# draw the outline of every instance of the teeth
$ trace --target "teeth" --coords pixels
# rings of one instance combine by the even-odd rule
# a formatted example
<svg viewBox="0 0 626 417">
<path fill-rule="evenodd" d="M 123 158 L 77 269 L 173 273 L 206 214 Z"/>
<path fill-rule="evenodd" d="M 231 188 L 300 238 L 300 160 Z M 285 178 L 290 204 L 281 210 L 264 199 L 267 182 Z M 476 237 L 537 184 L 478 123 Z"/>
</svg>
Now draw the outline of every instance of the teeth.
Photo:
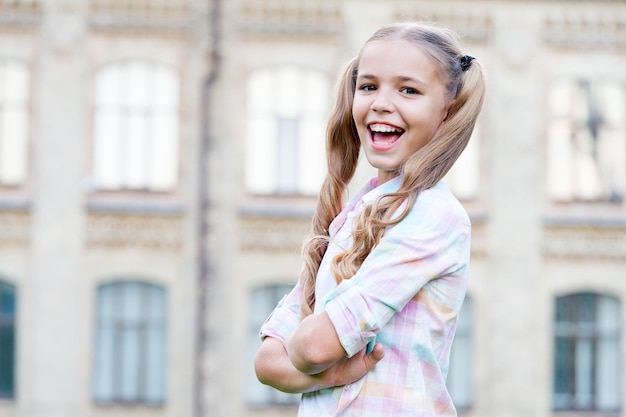
<svg viewBox="0 0 626 417">
<path fill-rule="evenodd" d="M 382 133 L 401 133 L 402 131 L 401 129 L 397 129 L 387 125 L 381 125 L 377 124 L 375 125 L 371 125 L 370 128 L 373 132 Z"/>
</svg>

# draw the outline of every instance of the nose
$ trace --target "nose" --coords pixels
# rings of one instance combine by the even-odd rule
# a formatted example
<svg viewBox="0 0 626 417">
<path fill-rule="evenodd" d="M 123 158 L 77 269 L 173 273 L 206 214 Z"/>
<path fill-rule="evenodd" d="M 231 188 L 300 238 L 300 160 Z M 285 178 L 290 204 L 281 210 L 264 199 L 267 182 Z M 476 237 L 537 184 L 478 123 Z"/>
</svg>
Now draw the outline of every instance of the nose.
<svg viewBox="0 0 626 417">
<path fill-rule="evenodd" d="M 387 112 L 393 112 L 393 105 L 392 101 L 390 97 L 390 92 L 386 91 L 382 88 L 377 91 L 375 96 L 370 107 L 371 110 L 378 113 Z"/>
</svg>

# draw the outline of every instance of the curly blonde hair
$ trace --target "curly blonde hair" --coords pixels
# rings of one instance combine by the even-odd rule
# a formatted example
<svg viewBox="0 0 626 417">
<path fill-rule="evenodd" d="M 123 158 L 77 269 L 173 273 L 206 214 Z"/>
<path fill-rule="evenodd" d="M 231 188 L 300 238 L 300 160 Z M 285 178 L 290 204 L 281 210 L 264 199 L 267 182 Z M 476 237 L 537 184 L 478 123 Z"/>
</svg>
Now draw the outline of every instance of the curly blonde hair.
<svg viewBox="0 0 626 417">
<path fill-rule="evenodd" d="M 485 94 L 485 82 L 482 66 L 474 59 L 468 69 L 460 67 L 463 55 L 457 34 L 450 29 L 434 24 L 412 22 L 391 24 L 380 28 L 366 43 L 377 40 L 398 39 L 410 41 L 430 55 L 436 63 L 440 78 L 446 86 L 448 98 L 452 103 L 447 116 L 429 143 L 410 156 L 397 173 L 403 176 L 403 181 L 397 192 L 384 195 L 373 204 L 365 207 L 355 219 L 353 233 L 354 242 L 350 248 L 333 259 L 331 268 L 337 282 L 351 278 L 380 240 L 386 227 L 399 223 L 412 208 L 420 192 L 433 186 L 444 177 L 467 145 L 481 109 Z M 340 80 L 335 106 L 327 127 L 326 143 L 328 172 L 321 188 L 310 234 L 302 249 L 304 264 L 301 277 L 303 292 L 300 310 L 302 318 L 312 314 L 315 301 L 315 282 L 319 267 L 329 243 L 329 224 L 342 211 L 347 187 L 355 172 L 358 162 L 361 144 L 353 118 L 352 108 L 360 55 L 349 62 Z"/>
</svg>

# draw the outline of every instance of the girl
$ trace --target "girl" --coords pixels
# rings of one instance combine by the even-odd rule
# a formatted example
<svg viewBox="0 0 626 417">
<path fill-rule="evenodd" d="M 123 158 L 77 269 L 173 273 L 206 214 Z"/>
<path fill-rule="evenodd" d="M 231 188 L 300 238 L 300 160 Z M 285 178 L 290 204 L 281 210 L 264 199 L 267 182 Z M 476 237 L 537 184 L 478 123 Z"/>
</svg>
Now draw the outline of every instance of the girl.
<svg viewBox="0 0 626 417">
<path fill-rule="evenodd" d="M 303 393 L 298 416 L 456 416 L 456 412 L 445 385 L 450 349 L 467 284 L 470 252 L 470 221 L 464 209 L 441 180 L 467 145 L 482 105 L 485 87 L 481 65 L 471 57 L 463 54 L 454 33 L 438 26 L 418 23 L 383 26 L 368 40 L 356 58 L 348 65 L 340 84 L 336 105 L 328 126 L 327 141 L 328 174 L 321 189 L 310 238 L 303 248 L 305 264 L 297 286 L 281 301 L 261 329 L 262 344 L 255 358 L 255 370 L 260 381 L 286 392 Z M 356 168 L 361 147 L 369 163 L 379 172 L 344 208 L 343 196 Z"/>
</svg>

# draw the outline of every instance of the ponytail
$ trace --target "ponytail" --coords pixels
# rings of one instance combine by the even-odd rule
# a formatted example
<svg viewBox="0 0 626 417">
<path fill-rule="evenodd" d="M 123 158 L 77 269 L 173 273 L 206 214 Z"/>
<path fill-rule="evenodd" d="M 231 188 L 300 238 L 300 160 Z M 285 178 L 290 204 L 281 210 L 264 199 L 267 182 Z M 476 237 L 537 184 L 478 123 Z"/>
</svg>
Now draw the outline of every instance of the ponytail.
<svg viewBox="0 0 626 417">
<path fill-rule="evenodd" d="M 319 266 L 328 246 L 329 230 L 330 223 L 341 211 L 343 207 L 344 195 L 349 182 L 353 176 L 357 167 L 360 149 L 360 142 L 352 116 L 352 103 L 354 96 L 357 58 L 351 60 L 345 69 L 339 83 L 335 106 L 329 121 L 326 134 L 327 174 L 320 191 L 315 212 L 313 217 L 310 236 L 303 247 L 304 268 L 301 275 L 301 280 L 303 287 L 303 297 L 300 308 L 302 318 L 312 313 L 315 300 L 315 281 Z"/>
</svg>

